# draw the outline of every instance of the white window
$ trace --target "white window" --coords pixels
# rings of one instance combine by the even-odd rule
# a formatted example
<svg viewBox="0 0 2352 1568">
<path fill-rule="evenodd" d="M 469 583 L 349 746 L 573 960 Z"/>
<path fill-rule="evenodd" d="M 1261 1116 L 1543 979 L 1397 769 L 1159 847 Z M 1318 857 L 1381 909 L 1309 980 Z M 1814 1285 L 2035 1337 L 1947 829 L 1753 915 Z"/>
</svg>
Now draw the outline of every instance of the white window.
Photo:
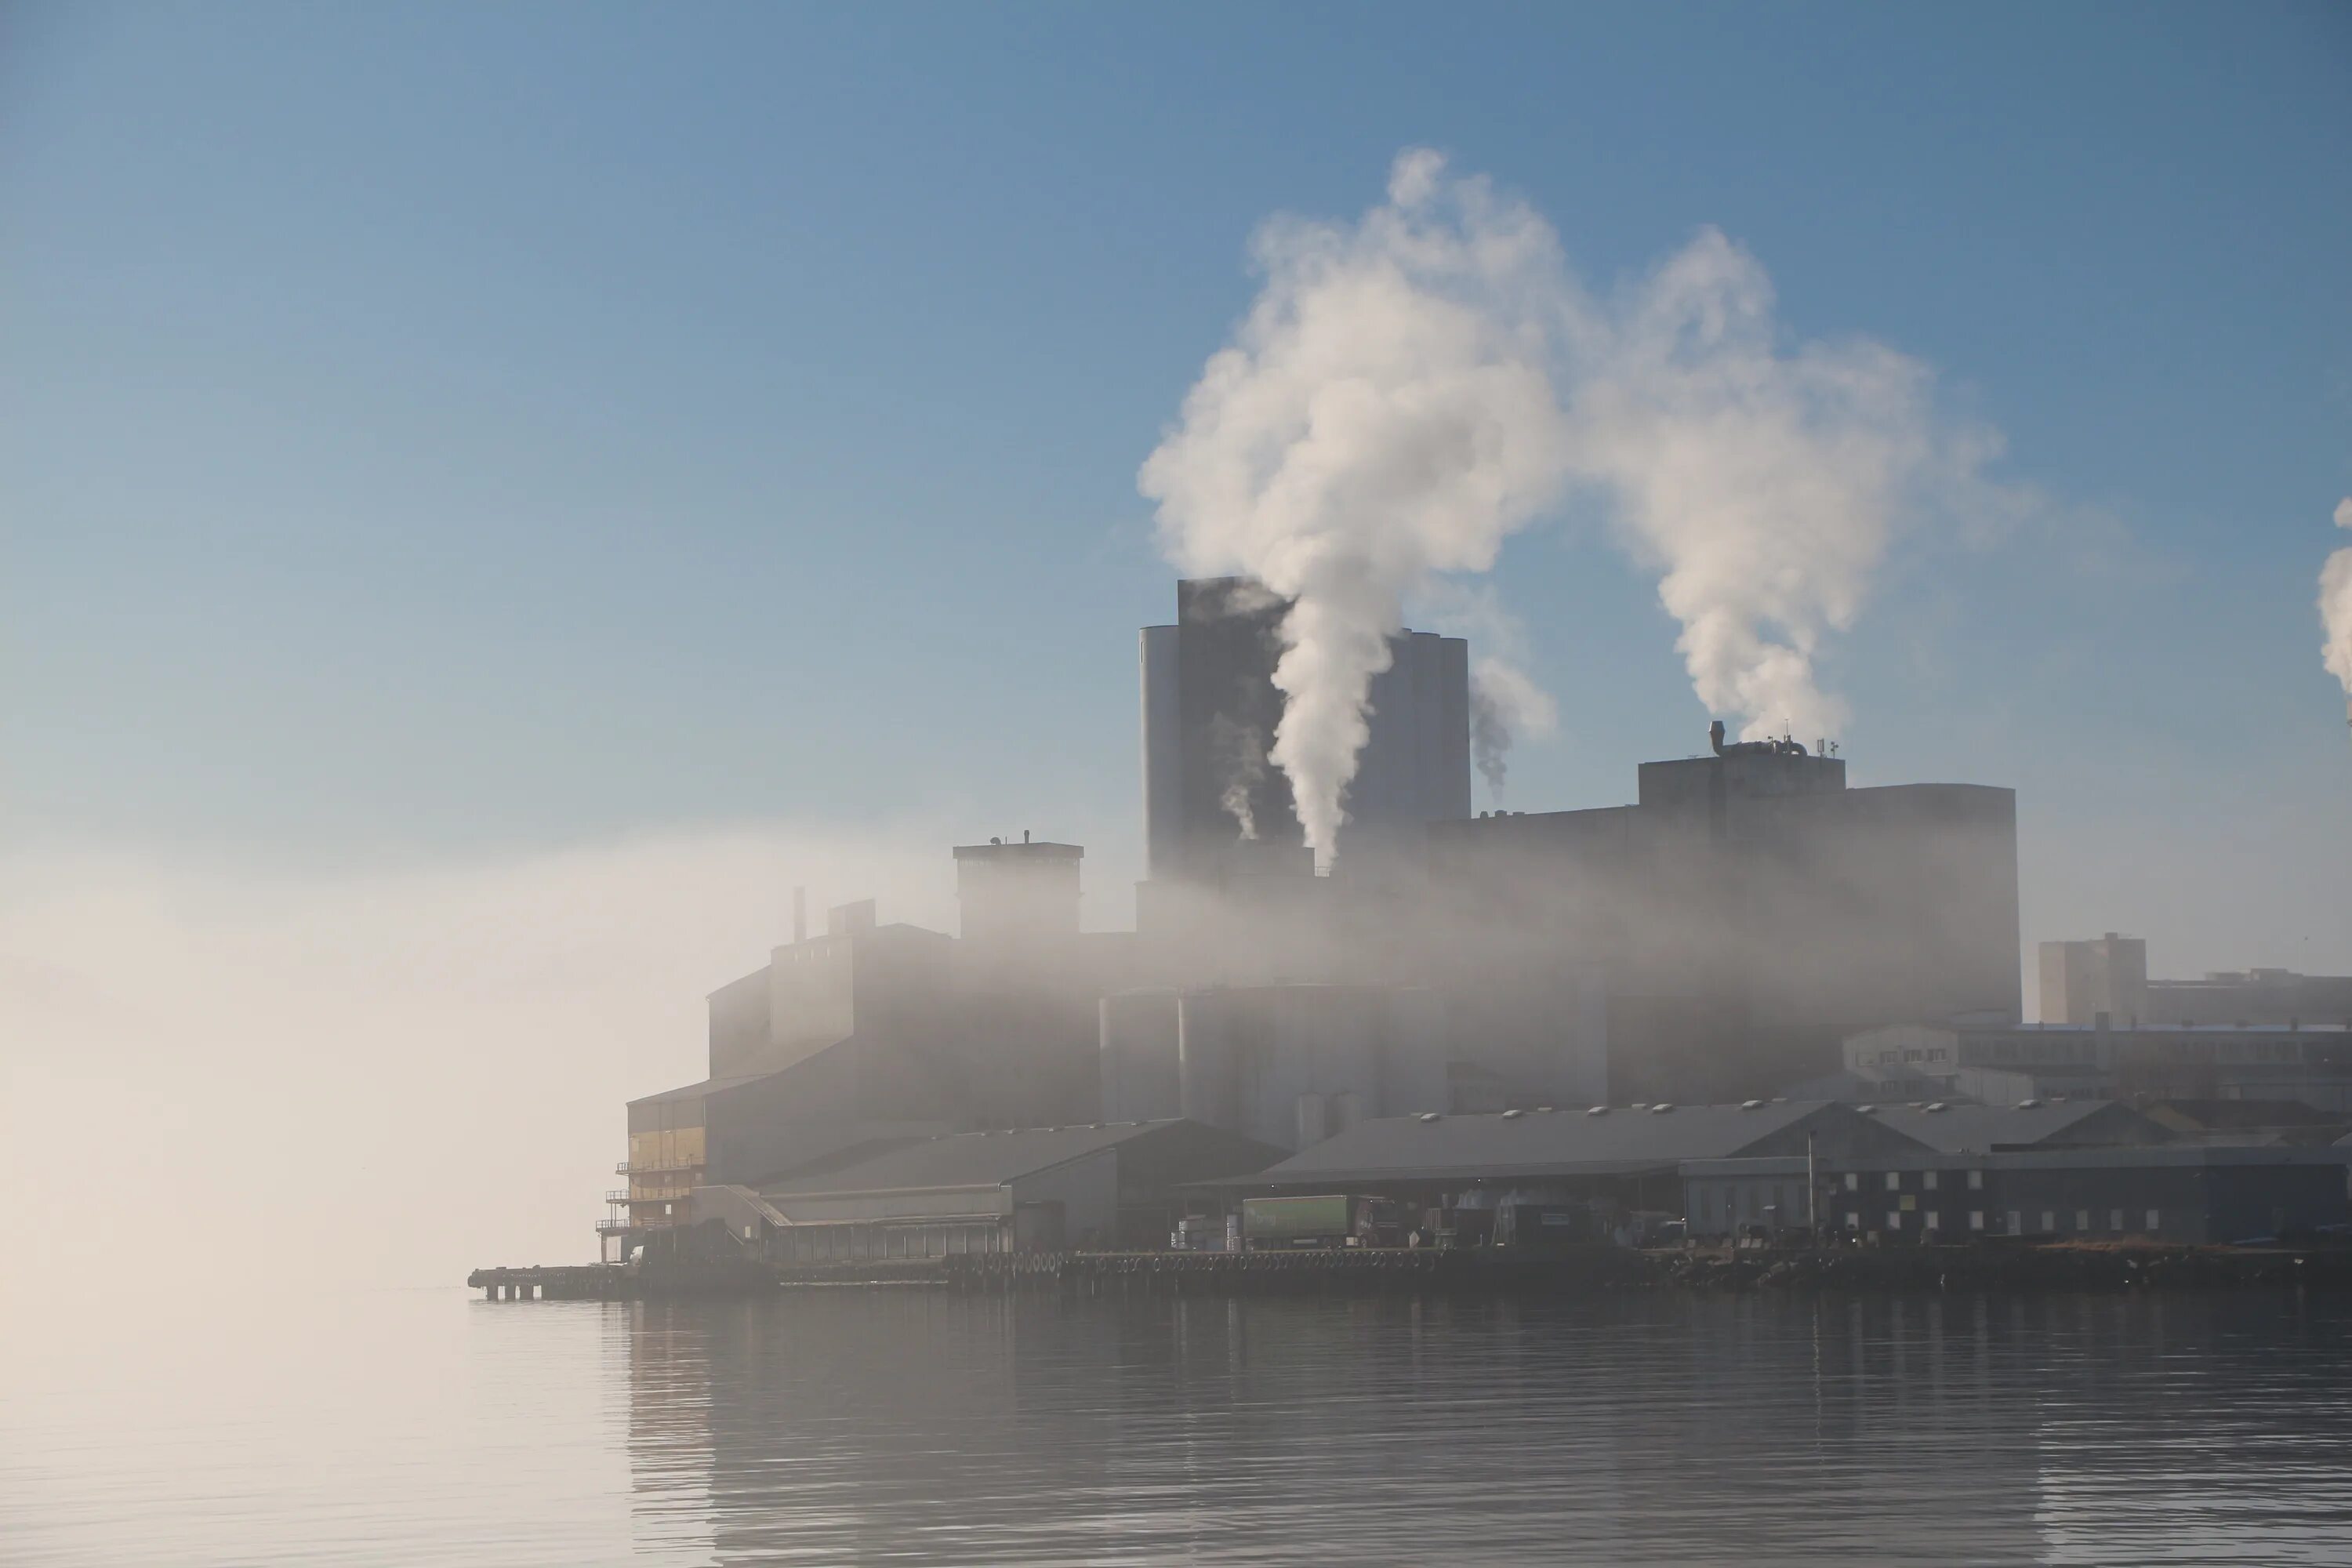
<svg viewBox="0 0 2352 1568">
<path fill-rule="evenodd" d="M 1885 1175 L 1885 1189 L 1889 1192 L 1899 1191 L 1901 1184 L 1900 1173 L 1890 1171 Z"/>
<path fill-rule="evenodd" d="M 2120 1234 L 2124 1229 L 2124 1211 L 2119 1208 L 2111 1211 L 2109 1230 Z"/>
<path fill-rule="evenodd" d="M 1922 1184 L 1925 1191 L 1936 1191 L 1938 1187 L 1938 1173 L 1929 1169 L 1922 1173 Z"/>
<path fill-rule="evenodd" d="M 2057 1220 L 2054 1211 L 2042 1211 L 2041 1229 L 2044 1232 L 2054 1233 L 2057 1229 Z"/>
<path fill-rule="evenodd" d="M 1972 1210 L 1969 1214 L 1969 1227 L 1972 1232 L 1982 1232 L 1985 1227 L 1985 1215 L 1982 1210 Z"/>
<path fill-rule="evenodd" d="M 1902 1216 L 1900 1211 L 1888 1211 L 1886 1217 L 1886 1228 L 1891 1231 L 1899 1231 L 1902 1227 Z"/>
<path fill-rule="evenodd" d="M 2160 1211 L 2152 1207 L 2146 1212 L 2146 1229 L 2152 1234 L 2158 1232 L 2160 1227 Z"/>
<path fill-rule="evenodd" d="M 1859 1230 L 1861 1226 L 1861 1215 L 1857 1212 L 1849 1211 L 1845 1216 L 1848 1228 L 1852 1230 Z"/>
<path fill-rule="evenodd" d="M 1846 1191 L 1858 1191 L 1860 1184 L 1860 1176 L 1858 1173 L 1848 1172 L 1844 1176 L 1844 1186 Z"/>
<path fill-rule="evenodd" d="M 2086 1233 L 2091 1229 L 2091 1215 L 2089 1210 L 2076 1210 L 2075 1231 Z"/>
<path fill-rule="evenodd" d="M 2007 1219 L 2007 1233 L 2012 1235 L 2021 1235 L 2023 1231 L 2021 1215 L 2017 1211 L 2010 1211 Z"/>
<path fill-rule="evenodd" d="M 1983 1172 L 1979 1169 L 1970 1169 L 1967 1174 L 1967 1184 L 1969 1190 L 1981 1190 L 1983 1185 Z"/>
<path fill-rule="evenodd" d="M 1931 1231 L 1940 1230 L 1940 1215 L 1937 1211 L 1930 1210 L 1925 1213 L 1924 1225 L 1926 1229 Z"/>
</svg>

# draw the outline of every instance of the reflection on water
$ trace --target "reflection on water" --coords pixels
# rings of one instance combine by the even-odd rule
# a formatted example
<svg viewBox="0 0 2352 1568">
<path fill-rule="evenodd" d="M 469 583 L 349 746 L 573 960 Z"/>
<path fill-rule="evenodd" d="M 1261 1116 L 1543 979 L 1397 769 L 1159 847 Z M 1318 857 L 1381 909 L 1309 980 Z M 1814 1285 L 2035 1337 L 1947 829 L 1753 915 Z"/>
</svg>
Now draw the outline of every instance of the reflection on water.
<svg viewBox="0 0 2352 1568">
<path fill-rule="evenodd" d="M 804 1293 L 755 1303 L 488 1303 L 447 1291 L 240 1300 L 211 1310 L 154 1299 L 13 1321 L 0 1368 L 0 1561 L 15 1563 L 2352 1563 L 2352 1302 L 2287 1294 L 1813 1302 L 1644 1294 L 1587 1301 L 1013 1301 L 897 1291 Z"/>
<path fill-rule="evenodd" d="M 1650 1295 L 1578 1302 L 981 1300 L 908 1292 L 814 1294 L 778 1303 L 640 1308 L 629 1327 L 631 1459 L 639 1518 L 698 1532 L 719 1562 L 2343 1562 L 2352 1558 L 2352 1318 L 2343 1304 L 2279 1297 L 1916 1299 L 1829 1303 Z"/>
</svg>

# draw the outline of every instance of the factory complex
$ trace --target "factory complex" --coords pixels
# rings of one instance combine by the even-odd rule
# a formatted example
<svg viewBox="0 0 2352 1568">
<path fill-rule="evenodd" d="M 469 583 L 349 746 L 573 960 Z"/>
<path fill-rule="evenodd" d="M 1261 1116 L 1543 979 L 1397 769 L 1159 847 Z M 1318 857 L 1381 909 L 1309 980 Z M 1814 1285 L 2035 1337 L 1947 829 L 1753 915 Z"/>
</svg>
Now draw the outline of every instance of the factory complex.
<svg viewBox="0 0 2352 1568">
<path fill-rule="evenodd" d="M 1142 791 L 1148 865 L 1132 931 L 1080 930 L 1081 845 L 1006 837 L 954 847 L 958 934 L 887 921 L 870 900 L 830 909 L 816 931 L 796 896 L 791 942 L 709 998 L 708 1077 L 627 1105 L 627 1154 L 600 1236 L 625 1258 L 667 1231 L 704 1226 L 781 1264 L 998 1253 L 1288 1245 L 1495 1247 L 1804 1232 L 1900 1245 L 2048 1236 L 2207 1243 L 2342 1229 L 2352 1131 L 2352 982 L 2263 971 L 2179 983 L 2147 979 L 2145 945 L 2119 936 L 2042 946 L 2040 1024 L 2022 1022 L 2015 795 L 1966 782 L 1852 787 L 1832 744 L 1729 740 L 1718 722 L 1701 754 L 1640 764 L 1633 804 L 1586 810 L 1473 814 L 1471 658 L 1464 640 L 1402 631 L 1378 679 L 1335 857 L 1318 869 L 1271 752 L 1280 718 L 1281 601 L 1245 580 L 1181 583 L 1175 623 L 1141 633 Z"/>
</svg>

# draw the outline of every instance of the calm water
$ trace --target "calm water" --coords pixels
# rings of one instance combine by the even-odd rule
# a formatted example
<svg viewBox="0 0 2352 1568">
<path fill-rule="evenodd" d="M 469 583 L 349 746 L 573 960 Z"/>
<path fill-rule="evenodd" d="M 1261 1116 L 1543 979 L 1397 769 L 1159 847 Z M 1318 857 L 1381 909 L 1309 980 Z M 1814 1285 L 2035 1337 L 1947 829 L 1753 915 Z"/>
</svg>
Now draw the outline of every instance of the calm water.
<svg viewBox="0 0 2352 1568">
<path fill-rule="evenodd" d="M 1835 1302 L 1646 1297 L 1592 1302 L 1002 1302 L 911 1292 L 808 1294 L 753 1304 L 489 1303 L 453 1291 L 250 1300 L 222 1312 L 154 1297 L 12 1320 L 0 1376 L 0 1559 L 12 1563 L 2077 1563 L 2352 1562 L 2352 1302 L 2292 1295 Z"/>
</svg>

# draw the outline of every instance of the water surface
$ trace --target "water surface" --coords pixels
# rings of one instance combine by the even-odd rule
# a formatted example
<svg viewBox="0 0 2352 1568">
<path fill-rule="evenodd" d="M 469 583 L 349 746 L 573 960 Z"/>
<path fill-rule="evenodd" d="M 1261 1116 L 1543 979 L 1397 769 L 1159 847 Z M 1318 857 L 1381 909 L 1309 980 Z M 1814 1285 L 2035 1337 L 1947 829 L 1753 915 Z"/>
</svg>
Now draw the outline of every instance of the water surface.
<svg viewBox="0 0 2352 1568">
<path fill-rule="evenodd" d="M 751 1303 L 491 1303 L 451 1290 L 252 1299 L 208 1309 L 160 1295 L 12 1321 L 0 1387 L 0 1560 L 12 1563 L 2352 1563 L 2352 1301 L 2293 1294 L 1810 1300 L 1646 1294 L 1574 1301 L 1004 1301 L 902 1290 L 810 1292 Z"/>
</svg>

